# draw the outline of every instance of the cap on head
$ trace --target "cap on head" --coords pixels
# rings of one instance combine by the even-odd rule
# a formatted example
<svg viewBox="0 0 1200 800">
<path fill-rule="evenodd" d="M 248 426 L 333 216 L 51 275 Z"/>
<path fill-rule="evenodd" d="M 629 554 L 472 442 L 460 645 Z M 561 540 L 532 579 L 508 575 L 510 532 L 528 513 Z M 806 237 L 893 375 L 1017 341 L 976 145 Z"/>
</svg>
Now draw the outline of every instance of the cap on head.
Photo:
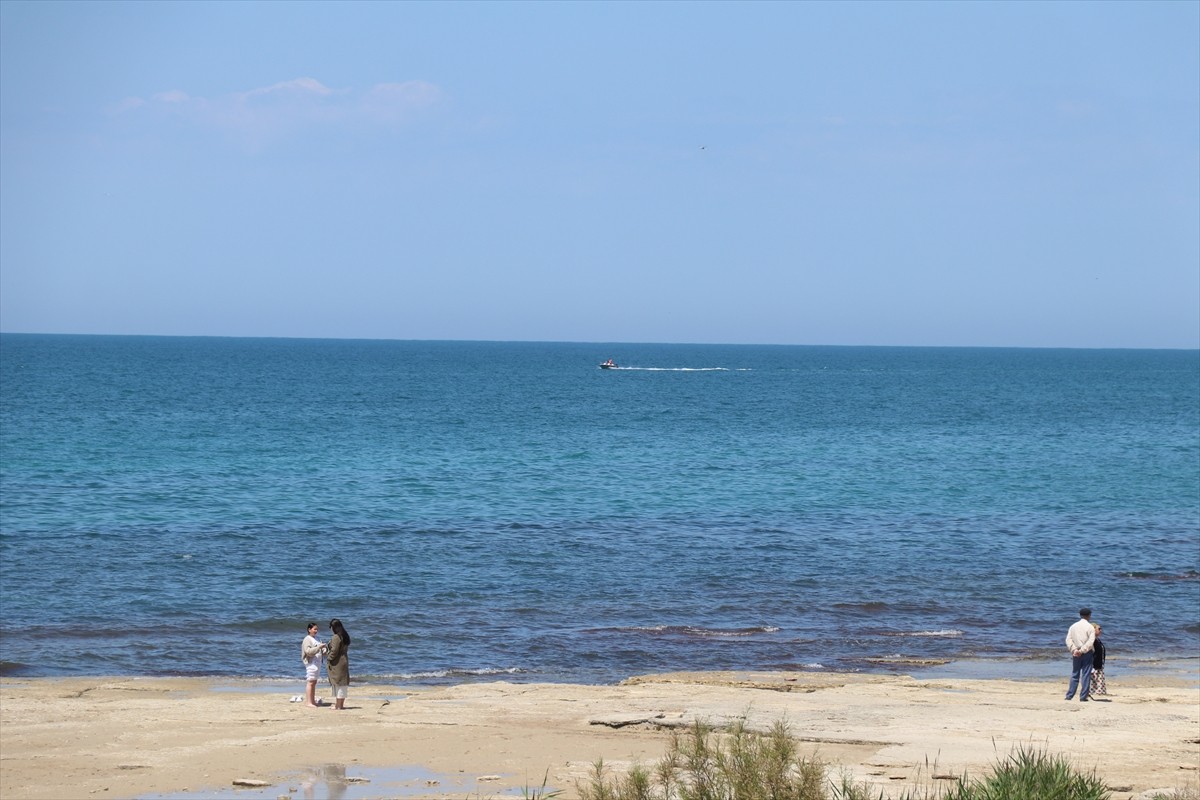
<svg viewBox="0 0 1200 800">
<path fill-rule="evenodd" d="M 1090 608 L 1085 607 L 1080 609 L 1079 613 L 1082 618 L 1090 618 L 1092 612 Z"/>
</svg>

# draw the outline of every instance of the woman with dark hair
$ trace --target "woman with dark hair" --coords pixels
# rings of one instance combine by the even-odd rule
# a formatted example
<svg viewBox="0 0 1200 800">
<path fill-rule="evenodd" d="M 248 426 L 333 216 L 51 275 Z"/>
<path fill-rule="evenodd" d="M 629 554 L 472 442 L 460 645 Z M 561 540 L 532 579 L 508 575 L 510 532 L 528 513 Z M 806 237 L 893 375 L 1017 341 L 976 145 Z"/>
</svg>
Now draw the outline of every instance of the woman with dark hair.
<svg viewBox="0 0 1200 800">
<path fill-rule="evenodd" d="M 329 625 L 332 637 L 327 646 L 326 669 L 333 693 L 335 710 L 343 710 L 350 679 L 348 659 L 348 648 L 352 640 L 340 619 L 334 618 Z"/>
<path fill-rule="evenodd" d="M 1089 699 L 1094 699 L 1100 695 L 1107 695 L 1107 687 L 1104 673 L 1105 647 L 1101 640 L 1102 629 L 1100 625 L 1093 623 L 1095 634 L 1093 672 L 1090 688 Z"/>
</svg>

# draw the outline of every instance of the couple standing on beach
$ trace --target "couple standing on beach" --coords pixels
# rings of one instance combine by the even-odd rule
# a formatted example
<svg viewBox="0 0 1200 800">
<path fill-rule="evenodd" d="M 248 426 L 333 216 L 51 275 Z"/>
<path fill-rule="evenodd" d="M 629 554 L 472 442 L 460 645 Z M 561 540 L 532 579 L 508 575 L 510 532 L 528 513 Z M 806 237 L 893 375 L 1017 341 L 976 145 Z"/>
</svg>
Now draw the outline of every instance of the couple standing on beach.
<svg viewBox="0 0 1200 800">
<path fill-rule="evenodd" d="M 1080 702 L 1085 702 L 1097 695 L 1108 694 L 1103 670 L 1105 654 L 1105 648 L 1100 639 L 1101 627 L 1090 621 L 1092 610 L 1086 607 L 1079 610 L 1080 619 L 1069 628 L 1065 642 L 1072 655 L 1072 675 L 1065 699 L 1069 701 L 1074 697 L 1078 687 Z"/>
<path fill-rule="evenodd" d="M 326 662 L 326 673 L 332 689 L 335 710 L 343 710 L 348 689 L 349 679 L 348 649 L 351 642 L 349 635 L 340 619 L 334 618 L 329 625 L 332 636 L 328 643 L 323 643 L 317 638 L 318 624 L 310 621 L 307 626 L 307 634 L 302 643 L 302 661 L 305 666 L 306 676 L 306 691 L 305 704 L 309 707 L 319 707 L 320 703 L 316 700 L 316 689 L 322 661 Z"/>
</svg>

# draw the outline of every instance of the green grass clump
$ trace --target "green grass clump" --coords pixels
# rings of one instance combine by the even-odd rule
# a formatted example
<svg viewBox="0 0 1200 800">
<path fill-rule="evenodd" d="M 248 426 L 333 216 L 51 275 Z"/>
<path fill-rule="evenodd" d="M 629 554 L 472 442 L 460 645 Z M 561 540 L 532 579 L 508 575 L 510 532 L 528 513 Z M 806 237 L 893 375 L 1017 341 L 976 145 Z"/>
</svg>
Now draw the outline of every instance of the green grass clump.
<svg viewBox="0 0 1200 800">
<path fill-rule="evenodd" d="M 740 721 L 721 734 L 699 721 L 685 734 L 674 732 L 666 754 L 651 770 L 639 764 L 623 774 L 612 775 L 601 760 L 594 764 L 590 781 L 577 786 L 581 800 L 885 800 L 884 792 L 842 776 L 840 780 L 830 780 L 826 763 L 817 758 L 800 756 L 798 744 L 783 722 L 777 722 L 768 734 L 751 733 Z M 903 793 L 899 800 L 1109 800 L 1111 793 L 1095 773 L 1077 772 L 1065 758 L 1042 751 L 1020 748 L 994 766 L 991 776 L 969 780 L 963 776 L 948 787 L 928 787 Z"/>
<path fill-rule="evenodd" d="M 1112 794 L 1095 773 L 1080 773 L 1063 757 L 1041 751 L 1020 748 L 993 768 L 993 774 L 987 778 L 968 781 L 962 779 L 945 795 L 947 800 L 1108 800 Z"/>
<path fill-rule="evenodd" d="M 707 724 L 697 721 L 685 736 L 674 731 L 667 753 L 652 770 L 636 764 L 624 775 L 609 775 L 602 760 L 595 763 L 590 782 L 577 787 L 582 800 L 876 800 L 846 782 L 836 788 L 826 780 L 826 764 L 819 759 L 800 756 L 797 742 L 790 734 L 785 723 L 779 720 L 766 735 L 749 731 L 742 722 L 736 722 L 725 732 L 718 734 Z"/>
</svg>

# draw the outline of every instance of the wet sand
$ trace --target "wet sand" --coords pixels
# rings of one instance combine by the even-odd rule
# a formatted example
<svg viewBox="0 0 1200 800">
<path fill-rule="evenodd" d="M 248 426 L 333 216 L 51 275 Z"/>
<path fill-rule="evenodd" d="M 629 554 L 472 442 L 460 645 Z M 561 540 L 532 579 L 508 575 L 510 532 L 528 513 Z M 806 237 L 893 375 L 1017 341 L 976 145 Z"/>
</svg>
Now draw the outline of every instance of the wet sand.
<svg viewBox="0 0 1200 800">
<path fill-rule="evenodd" d="M 151 796 L 210 797 L 492 797 L 546 784 L 572 797 L 598 757 L 619 770 L 634 761 L 651 764 L 664 752 L 672 730 L 700 719 L 719 726 L 739 717 L 758 730 L 784 718 L 804 747 L 856 779 L 893 791 L 936 784 L 962 772 L 979 776 L 1017 747 L 1031 747 L 1067 756 L 1077 767 L 1098 772 L 1119 798 L 1137 797 L 1148 790 L 1196 787 L 1200 762 L 1200 686 L 1186 677 L 1109 676 L 1109 702 L 1064 702 L 1065 680 L 978 680 L 855 674 L 729 672 L 643 676 L 615 686 L 477 683 L 438 688 L 354 685 L 344 713 L 288 702 L 303 686 L 229 680 L 136 678 L 3 679 L 0 683 L 0 794 L 5 800 Z M 262 782 L 257 790 L 233 789 L 237 780 Z"/>
</svg>

